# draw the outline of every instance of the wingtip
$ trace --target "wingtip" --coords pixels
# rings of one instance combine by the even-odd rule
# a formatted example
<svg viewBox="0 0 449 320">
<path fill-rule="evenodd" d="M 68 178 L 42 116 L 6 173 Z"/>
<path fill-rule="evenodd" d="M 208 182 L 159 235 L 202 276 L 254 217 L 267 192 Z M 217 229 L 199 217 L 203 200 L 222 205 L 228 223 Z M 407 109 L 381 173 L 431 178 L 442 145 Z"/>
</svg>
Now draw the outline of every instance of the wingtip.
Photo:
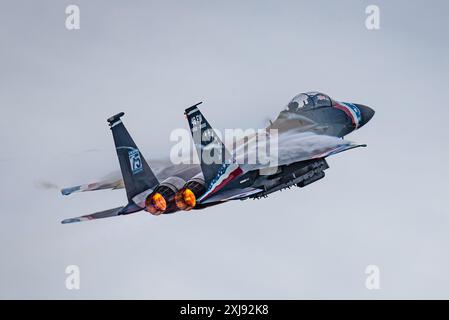
<svg viewBox="0 0 449 320">
<path fill-rule="evenodd" d="M 74 192 L 79 191 L 81 188 L 81 186 L 75 186 L 73 187 L 69 187 L 61 189 L 60 191 L 62 195 L 67 196 L 73 193 Z"/>
</svg>

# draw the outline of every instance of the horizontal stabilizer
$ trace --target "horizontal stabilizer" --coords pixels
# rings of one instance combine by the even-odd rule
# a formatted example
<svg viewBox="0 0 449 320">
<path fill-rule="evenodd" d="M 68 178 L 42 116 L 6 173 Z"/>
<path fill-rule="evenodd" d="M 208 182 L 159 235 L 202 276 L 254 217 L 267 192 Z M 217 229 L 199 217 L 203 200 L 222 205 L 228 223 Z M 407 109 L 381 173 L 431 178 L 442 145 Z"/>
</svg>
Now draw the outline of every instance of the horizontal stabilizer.
<svg viewBox="0 0 449 320">
<path fill-rule="evenodd" d="M 73 218 L 66 219 L 61 222 L 63 224 L 79 222 L 105 218 L 111 217 L 118 216 L 120 212 L 124 207 L 119 207 L 115 208 L 99 212 L 91 214 Z"/>
<path fill-rule="evenodd" d="M 139 207 L 133 203 L 131 203 L 124 207 L 119 207 L 98 212 L 91 214 L 73 218 L 66 219 L 60 222 L 64 224 L 79 222 L 105 218 L 114 217 L 120 215 L 125 215 L 137 212 L 142 210 L 143 209 Z"/>
</svg>

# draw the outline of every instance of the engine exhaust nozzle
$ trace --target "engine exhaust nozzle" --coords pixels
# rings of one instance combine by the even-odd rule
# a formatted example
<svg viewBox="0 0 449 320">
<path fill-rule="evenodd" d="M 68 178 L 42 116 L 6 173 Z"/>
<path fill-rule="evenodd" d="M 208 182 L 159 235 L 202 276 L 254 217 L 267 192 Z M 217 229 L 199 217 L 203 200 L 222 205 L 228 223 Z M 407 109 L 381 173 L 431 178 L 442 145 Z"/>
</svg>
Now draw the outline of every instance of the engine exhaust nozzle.
<svg viewBox="0 0 449 320">
<path fill-rule="evenodd" d="M 192 210 L 195 207 L 196 203 L 196 197 L 194 193 L 191 189 L 187 188 L 184 188 L 180 190 L 175 194 L 175 202 L 178 209 L 186 211 Z"/>
<path fill-rule="evenodd" d="M 164 213 L 167 208 L 167 202 L 163 195 L 157 192 L 148 196 L 145 203 L 147 211 L 154 215 L 159 215 L 163 213 Z"/>
</svg>

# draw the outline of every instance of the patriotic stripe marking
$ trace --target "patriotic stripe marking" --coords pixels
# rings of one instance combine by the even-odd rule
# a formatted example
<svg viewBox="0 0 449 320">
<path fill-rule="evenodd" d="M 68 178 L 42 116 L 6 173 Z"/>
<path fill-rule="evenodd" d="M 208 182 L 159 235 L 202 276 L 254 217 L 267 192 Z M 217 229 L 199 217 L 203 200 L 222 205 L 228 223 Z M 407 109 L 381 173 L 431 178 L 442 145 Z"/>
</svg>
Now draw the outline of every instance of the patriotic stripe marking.
<svg viewBox="0 0 449 320">
<path fill-rule="evenodd" d="M 358 128 L 362 120 L 361 117 L 361 113 L 359 109 L 354 104 L 348 103 L 338 102 L 340 103 L 336 103 L 335 108 L 336 108 L 343 111 L 351 120 L 356 129 Z"/>
<path fill-rule="evenodd" d="M 241 168 L 240 168 L 237 164 L 234 163 L 230 164 L 225 164 L 224 166 L 225 170 L 223 173 L 219 172 L 216 178 L 213 180 L 205 194 L 204 194 L 197 200 L 201 201 L 205 199 L 218 191 L 231 181 L 233 180 L 243 172 Z"/>
</svg>

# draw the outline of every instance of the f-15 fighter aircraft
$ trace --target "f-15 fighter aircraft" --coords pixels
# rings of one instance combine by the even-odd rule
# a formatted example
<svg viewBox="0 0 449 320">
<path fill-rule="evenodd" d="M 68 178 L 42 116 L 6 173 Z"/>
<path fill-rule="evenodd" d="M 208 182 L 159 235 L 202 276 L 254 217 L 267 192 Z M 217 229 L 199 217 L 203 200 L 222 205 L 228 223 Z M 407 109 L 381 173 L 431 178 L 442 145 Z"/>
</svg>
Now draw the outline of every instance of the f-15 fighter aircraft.
<svg viewBox="0 0 449 320">
<path fill-rule="evenodd" d="M 265 197 L 274 192 L 294 186 L 302 188 L 325 177 L 325 170 L 329 168 L 326 158 L 334 154 L 366 145 L 353 143 L 342 138 L 350 133 L 364 126 L 374 116 L 374 110 L 364 105 L 335 101 L 325 94 L 317 92 L 309 92 L 296 95 L 272 123 L 266 128 L 264 132 L 275 130 L 277 134 L 276 152 L 277 156 L 275 168 L 268 164 L 247 164 L 237 161 L 236 155 L 231 153 L 221 140 L 199 109 L 199 103 L 185 110 L 200 164 L 175 164 L 168 162 L 151 162 L 154 171 L 146 161 L 122 122 L 123 112 L 115 115 L 107 119 L 113 136 L 120 166 L 122 178 L 61 189 L 62 195 L 68 195 L 74 192 L 122 188 L 126 189 L 128 203 L 124 206 L 74 218 L 63 220 L 62 224 L 130 214 L 145 210 L 153 215 L 158 215 L 204 208 L 224 203 L 231 200 L 255 199 Z M 216 161 L 206 161 L 203 156 L 206 150 Z M 249 147 L 245 141 L 242 147 Z"/>
</svg>

